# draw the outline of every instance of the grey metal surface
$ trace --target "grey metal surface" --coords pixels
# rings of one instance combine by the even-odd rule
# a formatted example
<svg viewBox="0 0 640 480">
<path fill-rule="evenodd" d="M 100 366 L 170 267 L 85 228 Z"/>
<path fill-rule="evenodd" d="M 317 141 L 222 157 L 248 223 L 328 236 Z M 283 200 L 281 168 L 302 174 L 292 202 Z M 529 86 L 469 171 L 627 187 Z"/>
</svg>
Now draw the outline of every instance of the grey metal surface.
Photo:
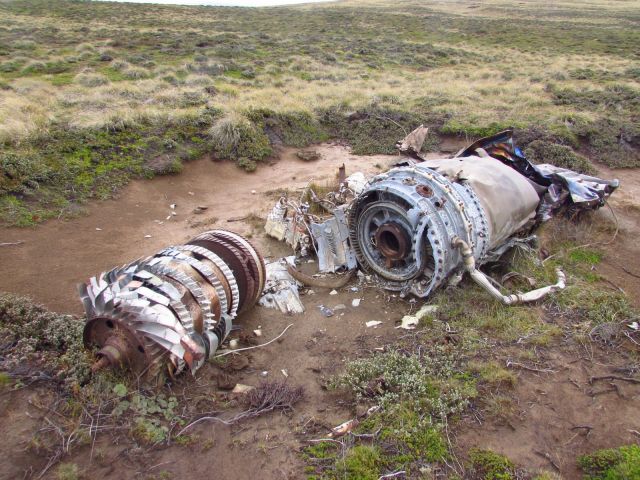
<svg viewBox="0 0 640 480">
<path fill-rule="evenodd" d="M 215 251 L 215 244 L 210 249 L 193 245 L 167 247 L 151 257 L 143 258 L 91 278 L 78 288 L 88 319 L 84 333 L 86 346 L 97 345 L 100 349 L 94 370 L 108 366 L 127 366 L 140 375 L 154 376 L 170 365 L 170 374 L 176 374 L 187 368 L 193 373 L 202 366 L 208 355 L 212 355 L 230 332 L 237 311 L 241 308 L 238 285 L 230 268 Z M 244 255 L 249 255 L 255 266 L 252 278 L 257 286 L 265 282 L 265 268 L 262 258 L 252 245 L 239 236 L 225 231 L 215 231 L 215 235 L 222 237 L 230 235 L 243 246 Z M 255 295 L 244 302 L 255 303 Z"/>
</svg>

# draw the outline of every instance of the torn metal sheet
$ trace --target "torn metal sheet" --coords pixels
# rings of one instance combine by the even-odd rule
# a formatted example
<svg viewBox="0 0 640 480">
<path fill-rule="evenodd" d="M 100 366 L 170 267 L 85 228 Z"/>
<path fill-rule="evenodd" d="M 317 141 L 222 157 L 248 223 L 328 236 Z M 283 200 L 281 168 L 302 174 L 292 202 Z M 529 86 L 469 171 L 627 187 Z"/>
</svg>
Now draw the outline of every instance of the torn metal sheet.
<svg viewBox="0 0 640 480">
<path fill-rule="evenodd" d="M 87 315 L 87 322 L 84 329 L 84 342 L 87 347 L 98 346 L 97 360 L 92 371 L 107 367 L 126 366 L 145 379 L 153 379 L 164 370 L 174 375 L 187 368 L 193 373 L 211 356 L 229 333 L 237 312 L 254 304 L 264 287 L 266 270 L 262 257 L 247 240 L 232 232 L 215 230 L 199 235 L 187 244 L 167 248 L 150 257 L 144 258 L 102 274 L 79 286 L 80 295 Z"/>
<path fill-rule="evenodd" d="M 316 249 L 319 266 L 319 271 L 323 273 L 334 273 L 339 270 L 345 269 L 350 270 L 356 268 L 356 260 L 354 252 L 350 249 L 348 244 L 349 232 L 344 206 L 334 209 L 332 217 L 322 223 L 311 223 L 311 233 L 316 244 Z"/>
<path fill-rule="evenodd" d="M 560 208 L 570 206 L 580 209 L 595 209 L 603 206 L 605 201 L 619 186 L 619 180 L 605 180 L 547 164 L 532 164 L 514 143 L 512 130 L 506 130 L 495 135 L 478 140 L 458 153 L 455 157 L 463 157 L 476 154 L 480 151 L 484 151 L 489 156 L 498 160 L 514 169 L 534 183 L 545 189 L 538 210 L 541 222 L 547 220 Z"/>
<path fill-rule="evenodd" d="M 290 274 L 287 270 L 287 264 L 294 265 L 295 260 L 295 256 L 291 256 L 266 264 L 266 285 L 262 296 L 259 301 L 260 306 L 279 309 L 282 313 L 289 314 L 303 313 L 305 309 L 299 297 L 299 289 L 300 285 Z"/>
</svg>

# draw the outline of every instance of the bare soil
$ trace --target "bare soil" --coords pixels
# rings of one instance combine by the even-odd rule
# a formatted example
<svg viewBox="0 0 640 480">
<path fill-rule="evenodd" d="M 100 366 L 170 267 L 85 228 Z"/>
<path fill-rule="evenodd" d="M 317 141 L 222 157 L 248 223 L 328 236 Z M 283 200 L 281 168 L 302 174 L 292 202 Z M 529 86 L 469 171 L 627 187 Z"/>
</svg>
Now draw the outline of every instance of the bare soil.
<svg viewBox="0 0 640 480">
<path fill-rule="evenodd" d="M 107 432 L 97 437 L 95 444 L 75 448 L 64 461 L 79 464 L 86 478 L 134 479 L 159 477 L 161 472 L 169 472 L 172 478 L 251 478 L 272 479 L 305 478 L 299 450 L 303 439 L 324 437 L 330 428 L 352 417 L 354 413 L 346 401 L 324 388 L 325 381 L 349 359 L 389 343 L 401 333 L 393 327 L 409 309 L 408 303 L 376 289 L 344 290 L 333 296 L 321 289 L 303 297 L 307 310 L 304 315 L 290 317 L 257 306 L 237 321 L 246 332 L 261 327 L 264 341 L 277 336 L 288 324 L 294 324 L 281 340 L 267 347 L 248 351 L 249 367 L 229 374 L 239 383 L 255 385 L 263 378 L 284 379 L 283 369 L 292 383 L 304 386 L 307 395 L 291 415 L 271 414 L 230 427 L 216 422 L 203 423 L 192 428 L 199 441 L 187 446 L 177 445 L 140 449 L 121 432 Z M 385 171 L 397 156 L 355 157 L 341 145 L 325 144 L 314 148 L 322 155 L 320 160 L 307 163 L 297 158 L 293 149 L 283 150 L 280 160 L 249 175 L 228 162 L 215 163 L 205 158 L 187 165 L 183 174 L 130 183 L 118 199 L 87 205 L 87 215 L 67 220 L 50 221 L 33 229 L 0 229 L 0 242 L 24 241 L 21 245 L 0 248 L 0 290 L 30 295 L 54 311 L 82 314 L 74 285 L 103 270 L 184 240 L 210 228 L 227 228 L 252 237 L 267 257 L 278 257 L 288 253 L 287 247 L 262 235 L 262 222 L 249 214 L 264 218 L 276 199 L 276 189 L 300 189 L 310 182 L 330 181 L 344 162 L 348 173 Z M 639 385 L 613 381 L 589 383 L 590 377 L 612 373 L 625 359 L 615 351 L 594 344 L 582 345 L 566 340 L 538 352 L 553 374 L 521 370 L 516 388 L 508 393 L 517 408 L 491 418 L 472 409 L 457 426 L 452 439 L 461 458 L 470 446 L 489 448 L 509 456 L 514 462 L 529 469 L 559 470 L 566 479 L 580 478 L 575 463 L 576 455 L 598 448 L 639 441 L 631 430 L 640 431 L 638 409 Z M 46 403 L 48 388 L 36 386 L 0 393 L 0 451 L 8 461 L 0 462 L 0 478 L 36 478 L 48 461 L 31 446 L 32 433 L 49 413 L 34 405 Z M 640 294 L 638 232 L 640 171 L 604 171 L 607 176 L 619 175 L 624 187 L 611 199 L 622 229 L 613 244 L 609 245 L 600 272 L 625 291 L 637 305 Z M 194 402 L 216 390 L 215 366 L 204 366 L 195 379 L 185 375 L 172 388 L 188 392 Z M 329 319 L 321 316 L 318 305 L 346 304 L 347 308 Z M 378 328 L 366 328 L 365 321 L 382 320 Z M 510 351 L 495 351 L 496 357 L 504 361 Z M 203 214 L 192 213 L 200 205 L 209 207 Z M 362 298 L 359 308 L 350 306 L 353 298 Z M 43 478 L 55 478 L 52 469 Z M 170 205 L 175 203 L 174 217 Z"/>
</svg>

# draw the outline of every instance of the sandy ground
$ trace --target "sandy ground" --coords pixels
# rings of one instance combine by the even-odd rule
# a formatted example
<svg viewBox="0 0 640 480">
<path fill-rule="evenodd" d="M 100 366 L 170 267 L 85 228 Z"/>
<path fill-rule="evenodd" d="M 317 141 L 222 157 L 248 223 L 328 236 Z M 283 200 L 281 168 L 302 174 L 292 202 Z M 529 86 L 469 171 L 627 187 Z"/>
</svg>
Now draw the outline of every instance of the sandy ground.
<svg viewBox="0 0 640 480">
<path fill-rule="evenodd" d="M 407 303 L 374 289 L 343 289 L 335 297 L 321 290 L 303 297 L 307 313 L 290 317 L 259 307 L 244 314 L 238 322 L 247 332 L 261 326 L 264 340 L 277 336 L 289 323 L 294 325 L 278 343 L 248 353 L 249 367 L 233 374 L 234 381 L 255 386 L 265 370 L 269 379 L 282 379 L 284 369 L 292 382 L 305 386 L 306 396 L 291 416 L 273 414 L 233 427 L 208 422 L 193 428 L 200 440 L 191 446 L 171 446 L 146 450 L 137 449 L 114 433 L 98 437 L 91 461 L 90 446 L 79 447 L 65 460 L 79 464 L 88 478 L 139 479 L 170 472 L 172 479 L 185 475 L 196 478 L 304 478 L 303 463 L 298 453 L 301 438 L 321 438 L 334 426 L 354 415 L 339 397 L 324 388 L 325 380 L 342 367 L 343 361 L 388 343 L 398 336 L 395 325 L 409 308 Z M 78 314 L 82 312 L 74 285 L 101 271 L 189 238 L 209 228 L 226 228 L 252 236 L 266 257 L 278 257 L 288 253 L 283 245 L 265 238 L 259 225 L 234 220 L 252 213 L 264 217 L 277 197 L 273 192 L 276 188 L 301 188 L 311 181 L 320 182 L 331 179 L 343 162 L 348 174 L 356 171 L 375 172 L 385 169 L 398 158 L 391 156 L 355 157 L 341 145 L 326 144 L 316 147 L 323 159 L 309 164 L 296 158 L 294 150 L 284 150 L 280 160 L 251 174 L 242 173 L 233 164 L 202 159 L 187 165 L 182 175 L 132 182 L 117 200 L 89 204 L 87 216 L 48 222 L 33 229 L 0 229 L 0 242 L 24 241 L 20 246 L 0 248 L 0 290 L 27 294 L 53 310 Z M 620 359 L 593 346 L 590 352 L 570 343 L 544 353 L 552 373 L 522 371 L 514 395 L 518 410 L 507 418 L 486 418 L 469 412 L 454 432 L 453 439 L 461 452 L 473 446 L 492 448 L 528 468 L 558 469 L 567 479 L 579 478 L 574 461 L 577 454 L 634 441 L 632 430 L 640 431 L 637 384 L 625 386 L 616 392 L 597 393 L 605 386 L 589 385 L 589 377 L 610 372 Z M 39 474 L 47 461 L 28 450 L 30 435 L 44 414 L 29 403 L 47 397 L 47 390 L 36 388 L 0 396 L 0 433 L 6 440 L 0 450 L 11 462 L 0 462 L 0 478 L 23 478 L 24 471 Z M 600 267 L 603 274 L 637 301 L 640 293 L 639 279 L 619 268 L 622 264 L 631 273 L 640 271 L 637 248 L 639 171 L 604 172 L 621 178 L 624 187 L 611 200 L 622 228 Z M 185 376 L 172 388 L 189 390 L 194 399 L 215 389 L 213 367 L 205 366 L 195 379 Z M 343 313 L 327 319 L 318 312 L 318 305 L 348 305 Z M 382 320 L 382 325 L 375 329 L 365 327 L 366 320 Z M 191 212 L 199 204 L 210 207 L 200 216 Z M 590 425 L 589 435 L 572 427 Z M 350 307 L 353 298 L 362 298 L 360 307 Z M 175 202 L 177 215 L 167 219 Z M 496 352 L 496 356 L 506 356 L 510 352 Z"/>
</svg>

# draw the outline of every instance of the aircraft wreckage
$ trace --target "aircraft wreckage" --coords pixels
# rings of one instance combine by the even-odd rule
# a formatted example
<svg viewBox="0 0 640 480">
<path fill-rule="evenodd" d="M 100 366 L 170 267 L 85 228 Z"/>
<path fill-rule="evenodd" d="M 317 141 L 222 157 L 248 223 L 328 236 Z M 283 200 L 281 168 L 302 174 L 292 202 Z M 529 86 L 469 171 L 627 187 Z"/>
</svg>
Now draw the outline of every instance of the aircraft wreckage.
<svg viewBox="0 0 640 480">
<path fill-rule="evenodd" d="M 533 301 L 565 286 L 565 275 L 557 269 L 557 283 L 525 293 L 503 295 L 477 267 L 497 259 L 513 246 L 525 242 L 535 227 L 563 209 L 588 210 L 600 208 L 619 184 L 549 165 L 531 164 L 514 144 L 511 130 L 477 141 L 451 158 L 427 160 L 419 153 L 428 130 L 421 126 L 396 145 L 405 158 L 390 170 L 368 179 L 360 172 L 347 177 L 341 168 L 339 187 L 321 198 L 307 188 L 308 198 L 295 201 L 283 195 L 269 215 L 265 226 L 266 233 L 290 244 L 299 257 L 317 254 L 320 273 L 346 272 L 338 281 L 345 285 L 359 268 L 362 277 L 387 289 L 424 298 L 438 288 L 459 282 L 465 272 L 499 301 L 509 304 Z M 84 332 L 85 345 L 99 347 L 93 371 L 110 366 L 126 366 L 144 378 L 154 378 L 162 370 L 172 376 L 188 369 L 194 373 L 226 338 L 238 313 L 258 303 L 292 313 L 305 311 L 297 295 L 297 282 L 318 286 L 338 286 L 322 278 L 306 276 L 295 269 L 295 256 L 265 265 L 260 253 L 243 237 L 221 229 L 203 233 L 183 245 L 169 247 L 155 254 L 101 274 L 78 287 L 88 317 Z"/>
<path fill-rule="evenodd" d="M 265 230 L 269 235 L 287 242 L 303 257 L 315 248 L 321 273 L 359 269 L 381 287 L 424 298 L 441 286 L 458 282 L 466 272 L 495 298 L 507 304 L 534 301 L 555 290 L 565 288 L 565 275 L 557 269 L 558 283 L 522 294 L 503 295 L 477 267 L 496 260 L 512 247 L 523 242 L 535 227 L 563 209 L 578 211 L 600 208 L 619 185 L 618 180 L 608 181 L 546 164 L 532 165 L 514 144 L 510 130 L 479 140 L 448 159 L 425 159 L 419 153 L 428 130 L 421 126 L 396 145 L 405 158 L 389 171 L 367 179 L 360 172 L 345 179 L 342 171 L 339 188 L 322 199 L 310 191 L 310 200 L 296 202 L 283 196 L 269 214 Z M 329 218 L 310 213 L 314 204 L 322 206 Z M 289 265 L 290 275 L 303 283 L 308 280 Z M 270 302 L 277 303 L 277 291 Z"/>
<path fill-rule="evenodd" d="M 244 238 L 232 232 L 221 230 L 213 230 L 201 234 L 185 244 L 166 248 L 153 255 L 103 273 L 78 287 L 87 317 L 87 322 L 84 329 L 84 342 L 87 347 L 98 346 L 97 360 L 91 369 L 126 366 L 142 377 L 152 379 L 163 371 L 172 376 L 186 369 L 194 372 L 213 354 L 229 333 L 236 315 L 255 305 L 263 289 L 266 279 L 265 264 L 259 252 Z"/>
</svg>

